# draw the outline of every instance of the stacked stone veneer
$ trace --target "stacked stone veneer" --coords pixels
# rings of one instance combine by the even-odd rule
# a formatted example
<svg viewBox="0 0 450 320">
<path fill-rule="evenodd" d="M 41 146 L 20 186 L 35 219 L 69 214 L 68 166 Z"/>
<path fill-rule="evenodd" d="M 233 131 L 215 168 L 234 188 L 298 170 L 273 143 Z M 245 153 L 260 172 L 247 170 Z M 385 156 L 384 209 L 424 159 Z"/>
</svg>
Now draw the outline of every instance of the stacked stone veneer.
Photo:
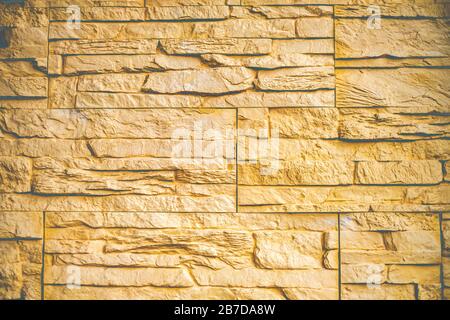
<svg viewBox="0 0 450 320">
<path fill-rule="evenodd" d="M 0 299 L 441 299 L 450 297 L 450 195 L 449 176 L 450 46 L 447 1 L 283 0 L 29 0 L 0 2 Z M 191 132 L 199 122 L 203 131 L 232 132 L 219 138 L 233 151 L 211 161 L 172 161 L 176 142 L 171 138 L 176 128 Z M 277 158 L 280 168 L 268 175 L 261 172 L 274 160 L 254 161 L 248 142 L 269 140 L 279 135 Z M 65 21 L 74 16 L 69 5 L 79 6 L 81 21 L 79 28 Z M 368 4 L 379 4 L 381 20 L 373 20 Z M 202 137 L 200 146 L 211 139 Z"/>
</svg>

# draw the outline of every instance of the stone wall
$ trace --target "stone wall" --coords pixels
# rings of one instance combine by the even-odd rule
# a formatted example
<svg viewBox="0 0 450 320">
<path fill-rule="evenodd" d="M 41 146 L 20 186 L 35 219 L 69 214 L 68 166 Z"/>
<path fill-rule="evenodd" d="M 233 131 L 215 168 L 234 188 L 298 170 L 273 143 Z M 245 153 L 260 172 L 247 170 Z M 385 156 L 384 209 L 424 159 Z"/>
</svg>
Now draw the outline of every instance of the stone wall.
<svg viewBox="0 0 450 320">
<path fill-rule="evenodd" d="M 450 299 L 450 188 L 449 184 L 450 78 L 449 4 L 444 0 L 373 1 L 357 0 L 28 0 L 0 2 L 0 299 Z M 187 133 L 189 157 L 173 155 L 180 144 L 173 132 Z"/>
</svg>

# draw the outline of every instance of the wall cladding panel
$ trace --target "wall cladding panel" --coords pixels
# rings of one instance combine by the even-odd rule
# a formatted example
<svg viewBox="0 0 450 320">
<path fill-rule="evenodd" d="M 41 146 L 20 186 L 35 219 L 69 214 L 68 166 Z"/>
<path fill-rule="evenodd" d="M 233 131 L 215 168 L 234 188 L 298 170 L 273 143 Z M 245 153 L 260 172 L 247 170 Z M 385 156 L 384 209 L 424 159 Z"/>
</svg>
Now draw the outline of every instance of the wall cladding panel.
<svg viewBox="0 0 450 320">
<path fill-rule="evenodd" d="M 449 133 L 450 75 L 449 5 L 441 1 L 382 1 L 375 6 L 367 0 L 49 0 L 27 0 L 14 4 L 0 3 L 0 299 L 449 299 L 450 239 Z"/>
</svg>

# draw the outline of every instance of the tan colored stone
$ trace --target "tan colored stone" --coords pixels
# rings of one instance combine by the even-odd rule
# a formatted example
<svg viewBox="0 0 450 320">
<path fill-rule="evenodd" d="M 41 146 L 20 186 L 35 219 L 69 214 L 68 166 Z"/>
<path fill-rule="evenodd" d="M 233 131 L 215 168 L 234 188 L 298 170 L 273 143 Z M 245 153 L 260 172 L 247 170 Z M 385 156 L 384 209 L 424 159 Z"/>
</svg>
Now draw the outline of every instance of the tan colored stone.
<svg viewBox="0 0 450 320">
<path fill-rule="evenodd" d="M 202 106 L 202 98 L 200 97 L 185 95 L 174 95 L 152 94 L 124 93 L 117 93 L 113 94 L 109 93 L 91 92 L 81 92 L 77 94 L 76 104 L 76 108 L 85 109 L 123 109 L 164 108 L 197 108 Z M 134 84 L 122 84 L 115 84 L 116 90 L 124 86 L 128 87 L 136 85 Z M 105 83 L 105 86 L 110 86 L 110 83 Z M 112 75 L 108 75 L 106 78 L 110 77 Z"/>
<path fill-rule="evenodd" d="M 42 241 L 0 241 L 0 261 L 3 261 L 0 265 L 0 299 L 24 299 L 37 300 L 41 299 L 41 286 L 40 282 L 42 265 Z"/>
<path fill-rule="evenodd" d="M 66 40 L 51 42 L 49 44 L 50 53 L 58 54 L 71 55 L 76 54 L 80 55 L 121 54 L 156 54 L 157 40 L 152 40 L 142 39 L 140 40 L 121 41 L 93 40 Z M 101 60 L 101 57 L 97 57 L 98 60 Z"/>
<path fill-rule="evenodd" d="M 190 287 L 194 284 L 188 273 L 185 269 L 167 268 L 141 268 L 125 269 L 113 268 L 91 267 L 83 267 L 79 269 L 80 271 L 80 280 L 82 285 L 107 286 L 121 286 L 142 287 L 146 286 L 167 287 Z M 67 278 L 68 269 L 65 267 L 52 266 L 45 268 L 45 280 L 46 284 L 67 284 Z"/>
<path fill-rule="evenodd" d="M 25 26 L 21 27 L 17 27 L 9 28 L 9 27 L 2 29 L 1 35 L 6 39 L 6 47 L 0 50 L 0 59 L 31 59 L 42 58 L 46 59 L 48 50 L 47 48 L 48 34 L 47 27 L 28 27 Z"/>
<path fill-rule="evenodd" d="M 299 18 L 296 22 L 296 33 L 299 38 L 330 38 L 334 37 L 334 21 L 331 16 L 326 16 L 322 17 L 311 17 Z"/>
<path fill-rule="evenodd" d="M 241 62 L 245 66 L 253 68 L 272 69 L 280 68 L 285 67 L 305 67 L 328 66 L 333 66 L 334 62 L 332 56 L 326 55 L 304 54 L 297 54 L 294 53 L 290 54 L 281 54 L 268 56 L 248 58 Z"/>
<path fill-rule="evenodd" d="M 283 292 L 289 300 L 338 300 L 339 296 L 338 290 L 334 289 L 328 289 L 320 288 L 322 289 L 299 288 L 284 288 Z"/>
<path fill-rule="evenodd" d="M 323 258 L 323 266 L 327 269 L 331 269 L 338 270 L 340 265 L 339 258 L 339 254 L 338 250 L 328 250 L 330 251 L 326 251 Z"/>
<path fill-rule="evenodd" d="M 33 158 L 38 157 L 44 157 L 49 156 L 57 159 L 61 157 L 82 157 L 90 155 L 87 145 L 84 141 L 65 140 L 53 139 L 0 139 L 0 155 L 5 156 L 24 156 Z"/>
<path fill-rule="evenodd" d="M 126 72 L 141 72 L 161 70 L 180 70 L 195 69 L 199 67 L 201 63 L 198 59 L 191 57 L 181 57 L 161 55 L 103 55 L 99 56 L 87 55 L 80 55 L 76 56 L 66 56 L 64 62 L 64 74 L 92 73 Z"/>
<path fill-rule="evenodd" d="M 447 56 L 450 52 L 450 47 L 448 44 L 448 28 L 444 21 L 438 20 L 382 19 L 380 29 L 372 28 L 368 28 L 368 23 L 366 19 L 336 19 L 336 54 L 337 58 L 373 58 L 382 56 L 405 57 L 440 57 Z"/>
<path fill-rule="evenodd" d="M 0 238 L 43 238 L 43 227 L 42 214 L 39 212 L 0 212 Z"/>
<path fill-rule="evenodd" d="M 386 56 L 377 58 L 357 59 L 343 59 L 334 61 L 337 69 L 360 68 L 391 68 L 395 69 L 401 67 L 445 67 L 450 65 L 450 57 L 441 57 L 419 58 L 398 58 Z"/>
<path fill-rule="evenodd" d="M 283 287 L 287 288 L 294 287 L 317 288 L 337 288 L 337 271 L 327 270 L 265 270 L 249 268 L 239 270 L 229 269 L 225 269 L 214 271 L 203 267 L 193 268 L 193 276 L 200 285 L 219 286 L 254 287 Z"/>
<path fill-rule="evenodd" d="M 436 184 L 442 182 L 442 164 L 438 161 L 403 161 L 401 162 L 358 162 L 356 172 L 356 182 L 362 184 Z"/>
<path fill-rule="evenodd" d="M 279 138 L 278 143 L 277 160 L 282 161 L 311 160 L 320 161 L 388 161 L 411 161 L 441 159 L 449 158 L 450 148 L 450 144 L 442 140 L 423 140 L 398 142 L 382 141 L 364 141 L 352 142 L 333 140 L 309 140 L 301 139 Z M 251 144 L 255 142 L 255 138 L 251 138 L 250 132 L 242 131 L 238 141 L 238 158 L 240 161 L 251 160 L 259 160 L 254 158 L 257 154 L 252 156 L 249 149 Z M 239 122 L 239 128 L 247 128 L 258 123 L 254 120 L 249 121 L 247 127 L 240 117 Z M 243 114 L 243 109 L 239 109 L 239 113 Z M 253 130 L 253 136 L 255 136 L 255 130 Z M 296 150 L 295 154 L 292 150 Z"/>
<path fill-rule="evenodd" d="M 142 138 L 171 139 L 175 128 L 171 126 L 175 123 L 180 123 L 179 129 L 188 130 L 189 134 L 186 139 L 193 137 L 194 126 L 196 123 L 202 125 L 202 130 L 214 129 L 223 131 L 224 137 L 226 130 L 234 130 L 235 114 L 234 110 L 219 110 L 207 109 L 203 110 L 191 109 L 171 109 L 161 113 L 158 109 L 135 110 L 118 109 L 94 110 L 69 110 L 65 109 L 45 110 L 36 110 L 31 111 L 17 110 L 0 110 L 0 128 L 4 131 L 22 137 L 61 138 L 79 139 L 86 138 L 90 139 L 97 138 Z"/>
<path fill-rule="evenodd" d="M 50 94 L 49 103 L 49 108 L 74 108 L 76 104 L 76 93 L 78 82 L 78 77 L 59 77 L 55 78 L 49 78 L 49 96 Z"/>
<path fill-rule="evenodd" d="M 439 284 L 428 284 L 424 285 L 418 285 L 418 299 L 421 300 L 442 300 L 442 292 L 441 285 Z"/>
<path fill-rule="evenodd" d="M 340 123 L 339 134 L 340 138 L 348 140 L 413 140 L 435 138 L 446 138 L 449 134 L 448 115 L 444 112 L 431 107 L 427 110 L 423 107 L 412 107 L 410 108 L 340 108 Z"/>
<path fill-rule="evenodd" d="M 155 6 L 159 7 L 160 6 L 162 7 L 167 6 L 171 7 L 172 6 L 203 6 L 222 5 L 226 4 L 226 0 L 150 0 L 145 4 L 149 7 Z"/>
<path fill-rule="evenodd" d="M 189 6 L 167 7 L 162 6 L 160 7 L 153 6 L 147 8 L 147 20 L 174 20 L 178 21 L 183 20 L 220 20 L 225 19 L 229 17 L 229 6 Z"/>
<path fill-rule="evenodd" d="M 301 54 L 327 54 L 334 55 L 334 43 L 333 39 L 292 39 L 288 40 L 273 40 L 273 48 L 275 53 L 281 53 L 290 54 L 294 53 Z"/>
<path fill-rule="evenodd" d="M 187 229 L 211 229 L 219 227 L 224 229 L 243 230 L 286 230 L 309 231 L 323 232 L 332 230 L 337 233 L 337 216 L 333 214 L 304 214 L 298 215 L 251 213 L 240 214 L 238 213 L 162 213 L 140 212 L 48 212 L 46 215 L 46 228 L 54 228 L 79 227 L 83 226 L 91 228 L 128 228 L 139 229 L 143 228 L 152 229 L 178 228 Z"/>
<path fill-rule="evenodd" d="M 387 279 L 389 283 L 404 284 L 410 283 L 423 284 L 440 284 L 440 265 L 430 266 L 401 266 L 393 265 L 388 267 L 388 277 Z"/>
<path fill-rule="evenodd" d="M 47 11 L 43 8 L 31 8 L 19 7 L 5 6 L 7 7 L 1 8 L 2 12 L 0 16 L 0 25 L 6 27 L 44 27 L 48 26 L 48 22 Z"/>
<path fill-rule="evenodd" d="M 248 6 L 235 6 L 231 8 L 231 17 L 240 18 L 265 18 L 269 19 L 286 18 L 313 17 L 333 15 L 332 7 L 322 6 Z"/>
<path fill-rule="evenodd" d="M 279 290 L 268 288 L 232 288 L 210 287 L 172 288 L 144 287 L 94 287 L 82 286 L 76 289 L 69 289 L 64 286 L 55 286 L 47 285 L 45 288 L 45 299 L 52 300 L 63 300 L 67 299 L 74 300 L 121 300 L 125 299 L 136 300 L 147 300 L 151 299 L 160 300 L 220 300 L 224 299 L 229 300 L 245 300 L 249 299 L 260 300 L 284 300 L 285 298 Z"/>
<path fill-rule="evenodd" d="M 289 233 L 285 232 L 260 232 L 255 234 L 256 243 L 255 254 L 255 261 L 259 267 L 270 269 L 293 269 L 322 268 L 322 234 L 317 232 L 303 232 Z"/>
<path fill-rule="evenodd" d="M 48 58 L 48 73 L 51 75 L 61 75 L 63 72 L 63 58 L 61 55 L 57 55 L 51 54 Z"/>
<path fill-rule="evenodd" d="M 50 169 L 38 170 L 33 173 L 32 189 L 35 194 L 75 194 L 98 195 L 129 194 L 164 195 L 175 194 L 174 176 L 173 172 L 116 172 L 98 173 L 87 170 L 67 168 L 52 168 Z"/>
<path fill-rule="evenodd" d="M 449 71 L 442 69 L 424 69 L 402 68 L 400 69 L 384 69 L 336 70 L 336 86 L 337 102 L 339 107 L 373 107 L 377 106 L 382 107 L 426 107 L 440 108 L 443 112 L 447 106 L 448 94 L 450 87 L 447 80 Z"/>
<path fill-rule="evenodd" d="M 66 195 L 52 198 L 26 194 L 0 194 L 0 210 L 7 211 L 109 211 L 132 211 L 173 212 L 232 212 L 236 211 L 235 194 L 236 187 L 232 185 L 226 185 L 218 187 L 212 186 L 207 187 L 201 186 L 191 186 L 192 191 L 183 193 L 185 195 L 164 195 L 160 196 L 138 195 L 119 195 L 98 197 Z"/>
<path fill-rule="evenodd" d="M 435 231 L 439 230 L 439 217 L 437 214 L 427 213 L 396 213 L 392 212 L 386 213 L 377 212 L 377 213 L 370 212 L 368 213 L 361 213 L 345 214 L 340 218 L 341 230 L 346 231 L 395 231 L 418 231 L 422 230 L 429 231 Z"/>
<path fill-rule="evenodd" d="M 367 285 L 351 284 L 342 285 L 342 299 L 345 300 L 415 300 L 415 292 L 414 285 L 410 284 L 406 285 L 395 285 L 385 284 L 371 288 L 367 287 Z"/>
<path fill-rule="evenodd" d="M 169 54 L 205 54 L 209 53 L 220 54 L 243 54 L 247 55 L 260 54 L 267 54 L 271 52 L 272 46 L 272 40 L 268 39 L 215 39 L 193 40 L 187 40 L 169 39 L 160 41 L 162 48 Z"/>
<path fill-rule="evenodd" d="M 321 187 L 263 186 L 258 187 L 250 186 L 243 186 L 239 188 L 239 204 L 241 212 L 329 212 L 346 211 L 350 212 L 359 211 L 398 211 L 403 212 L 437 210 L 446 210 L 448 206 L 448 186 L 442 185 L 430 187 L 396 187 L 356 186 Z"/>
<path fill-rule="evenodd" d="M 337 120 L 338 116 L 338 110 L 334 108 L 279 108 L 275 109 L 270 109 L 269 112 L 270 125 L 272 130 L 278 128 L 281 137 L 298 138 L 333 138 L 337 137 L 337 128 L 338 124 Z"/>
<path fill-rule="evenodd" d="M 273 173 L 266 174 L 264 170 L 265 166 L 261 165 L 243 164 L 238 167 L 239 173 L 239 184 L 246 185 L 330 185 L 351 184 L 353 181 L 353 173 L 354 165 L 352 162 L 332 161 L 321 161 L 308 160 L 304 161 L 295 161 L 283 162 L 279 164 L 279 168 L 275 168 Z M 275 167 L 273 162 L 268 167 Z"/>
<path fill-rule="evenodd" d="M 48 79 L 41 77 L 7 77 L 3 78 L 0 78 L 0 97 L 4 98 L 7 97 L 21 98 L 28 97 L 41 98 L 47 96 L 47 87 Z"/>
<path fill-rule="evenodd" d="M 317 106 L 319 107 L 334 106 L 334 91 L 328 90 L 317 90 L 319 91 L 303 92 L 245 92 L 235 95 L 230 95 L 222 97 L 212 97 L 205 99 L 204 103 L 205 107 L 212 107 L 216 108 L 233 107 L 245 108 L 250 107 L 296 107 Z"/>
<path fill-rule="evenodd" d="M 392 3 L 393 4 L 385 3 L 380 7 L 382 17 L 393 17 L 397 18 L 402 17 L 415 17 L 419 18 L 428 17 L 430 18 L 435 17 L 446 17 L 446 5 L 426 3 L 426 5 L 419 2 L 417 4 L 407 3 L 402 4 Z M 365 18 L 371 16 L 370 5 L 360 5 L 356 6 L 350 5 L 339 5 L 335 7 L 335 15 L 338 17 L 358 17 Z"/>
<path fill-rule="evenodd" d="M 7 157 L 0 157 L 0 192 L 30 192 L 30 182 L 32 170 L 31 160 L 25 158 Z"/>
<path fill-rule="evenodd" d="M 122 7 L 142 7 L 144 4 L 144 0 L 46 0 L 49 7 L 61 7 L 65 8 L 71 5 L 76 5 L 82 7 L 92 7 L 96 6 L 103 7 L 111 7 L 115 6 Z"/>
<path fill-rule="evenodd" d="M 154 73 L 149 75 L 143 87 L 143 91 L 162 93 L 193 93 L 222 94 L 232 92 L 244 91 L 253 87 L 254 73 L 245 68 L 218 68 L 209 70 L 183 71 L 169 71 L 162 73 Z"/>
<path fill-rule="evenodd" d="M 295 31 L 295 19 L 289 19 L 257 20 L 252 19 L 235 19 L 231 20 L 208 22 L 188 22 L 176 24 L 172 22 L 130 22 L 123 26 L 118 24 L 106 23 L 87 22 L 80 24 L 80 29 L 71 29 L 66 23 L 60 22 L 55 22 L 50 24 L 49 38 L 52 40 L 73 39 L 96 40 L 106 40 L 110 39 L 119 40 L 154 39 L 187 39 L 191 38 L 196 39 L 221 38 L 293 38 L 296 36 Z"/>
<path fill-rule="evenodd" d="M 296 68 L 282 69 L 267 71 L 258 71 L 258 78 L 255 84 L 260 90 L 279 91 L 317 90 L 322 89 L 331 89 L 335 87 L 334 72 L 334 68 L 330 67 L 306 67 L 302 68 Z"/>
<path fill-rule="evenodd" d="M 396 232 L 392 233 L 392 244 L 394 248 L 399 251 L 410 251 L 425 252 L 429 251 L 434 252 L 438 252 L 440 249 L 440 235 L 438 231 L 408 231 Z"/>
<path fill-rule="evenodd" d="M 113 7 L 81 7 L 80 14 L 80 21 L 143 21 L 145 18 L 145 8 L 135 8 L 131 7 L 127 8 Z M 67 21 L 72 18 L 73 13 L 69 10 L 63 7 L 64 8 L 49 8 L 49 16 L 51 21 Z"/>
<path fill-rule="evenodd" d="M 381 263 L 386 264 L 439 264 L 441 260 L 440 251 L 426 251 L 422 252 L 418 251 L 417 252 L 405 251 L 380 250 L 376 251 L 368 250 L 343 250 L 341 254 L 341 262 L 344 264 L 377 264 Z"/>
<path fill-rule="evenodd" d="M 385 250 L 385 240 L 382 232 L 360 232 L 344 231 L 340 231 L 340 248 L 344 249 L 369 250 Z"/>
<path fill-rule="evenodd" d="M 12 61 L 0 61 L 0 73 L 3 77 L 7 78 L 22 77 L 44 77 L 45 73 L 41 70 L 39 70 L 36 64 L 32 61 L 26 61 L 14 60 Z"/>
<path fill-rule="evenodd" d="M 146 74 L 109 74 L 105 75 L 87 75 L 79 77 L 79 79 L 77 87 L 77 91 L 88 92 L 96 92 L 100 91 L 111 92 L 139 92 L 141 89 L 146 77 Z M 105 105 L 105 109 L 110 106 Z"/>
<path fill-rule="evenodd" d="M 377 284 L 381 284 L 386 282 L 387 274 L 387 267 L 381 262 L 378 264 L 341 264 L 341 280 L 343 284 L 371 284 L 369 285 Z"/>
</svg>

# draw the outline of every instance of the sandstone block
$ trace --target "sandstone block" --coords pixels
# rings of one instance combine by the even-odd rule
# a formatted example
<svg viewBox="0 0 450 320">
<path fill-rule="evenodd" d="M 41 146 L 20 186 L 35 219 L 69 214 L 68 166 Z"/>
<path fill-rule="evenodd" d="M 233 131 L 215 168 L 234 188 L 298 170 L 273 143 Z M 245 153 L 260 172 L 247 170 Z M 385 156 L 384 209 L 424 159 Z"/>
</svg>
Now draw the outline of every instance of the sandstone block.
<svg viewBox="0 0 450 320">
<path fill-rule="evenodd" d="M 0 212 L 0 238 L 12 238 L 43 238 L 43 228 L 42 214 L 39 212 Z"/>
<path fill-rule="evenodd" d="M 30 182 L 32 170 L 31 160 L 21 157 L 0 157 L 0 192 L 30 192 Z"/>
<path fill-rule="evenodd" d="M 57 159 L 67 157 L 85 157 L 91 154 L 90 153 L 85 142 L 82 141 L 51 139 L 0 139 L 0 155 L 5 156 L 22 156 L 34 158 L 39 157 L 46 157 L 48 156 Z"/>
<path fill-rule="evenodd" d="M 265 18 L 269 19 L 286 18 L 313 17 L 327 16 L 332 15 L 333 12 L 331 7 L 323 6 L 258 6 L 237 6 L 231 7 L 231 16 L 237 18 Z"/>
<path fill-rule="evenodd" d="M 220 54 L 243 54 L 247 55 L 260 54 L 267 54 L 271 52 L 272 48 L 272 40 L 268 39 L 211 39 L 189 40 L 170 39 L 166 40 L 160 40 L 163 50 L 169 54 L 205 54 L 209 53 Z"/>
<path fill-rule="evenodd" d="M 34 59 L 41 58 L 46 59 L 48 50 L 47 47 L 48 36 L 47 27 L 28 27 L 25 26 L 21 27 L 12 27 L 14 28 L 7 27 L 2 29 L 1 35 L 5 42 L 1 47 L 0 54 L 0 59 Z"/>
<path fill-rule="evenodd" d="M 322 268 L 322 257 L 323 253 L 322 246 L 322 234 L 317 232 L 298 232 L 294 233 L 280 232 L 261 232 L 256 234 L 256 238 L 255 259 L 258 266 L 269 269 L 293 269 Z"/>
<path fill-rule="evenodd" d="M 0 210 L 7 211 L 53 211 L 57 210 L 62 211 L 127 211 L 134 212 L 138 211 L 161 212 L 232 212 L 236 211 L 235 194 L 236 189 L 233 185 L 216 187 L 212 186 L 206 187 L 202 186 L 198 187 L 192 186 L 190 192 L 186 191 L 183 195 L 162 195 L 158 196 L 150 195 L 120 195 L 97 197 L 88 196 L 68 195 L 51 198 L 27 194 L 0 194 Z"/>
<path fill-rule="evenodd" d="M 176 21 L 184 20 L 220 20 L 228 18 L 229 14 L 229 6 L 187 6 L 167 7 L 163 6 L 159 7 L 157 6 L 147 7 L 147 20 L 178 20 Z"/>
<path fill-rule="evenodd" d="M 442 164 L 438 161 L 404 161 L 400 162 L 358 162 L 357 166 L 356 175 L 357 182 L 363 184 L 436 184 L 442 182 Z"/>
<path fill-rule="evenodd" d="M 253 81 L 255 76 L 253 72 L 245 68 L 215 68 L 217 69 L 188 71 L 170 71 L 162 73 L 154 73 L 149 75 L 143 87 L 143 91 L 162 93 L 193 93 L 220 94 L 243 91 L 253 87 Z"/>
<path fill-rule="evenodd" d="M 333 19 L 329 16 L 322 17 L 311 17 L 301 18 L 297 19 L 296 24 L 296 30 L 298 38 L 330 38 L 334 37 L 334 23 Z"/>
<path fill-rule="evenodd" d="M 111 92 L 139 92 L 143 85 L 147 74 L 115 74 L 113 75 L 109 74 L 107 75 L 87 75 L 79 77 L 77 89 L 78 91 L 87 92 L 96 92 L 100 91 Z M 106 105 L 105 104 L 105 108 L 110 106 Z"/>
<path fill-rule="evenodd" d="M 331 67 L 307 67 L 303 68 L 296 68 L 282 69 L 267 71 L 258 71 L 258 78 L 255 84 L 260 90 L 279 91 L 288 91 L 309 90 L 330 89 L 334 88 L 334 69 Z"/>
<path fill-rule="evenodd" d="M 300 288 L 284 288 L 283 293 L 291 300 L 338 300 L 339 295 L 338 290 L 334 289 L 328 289 L 320 288 L 322 289 Z"/>
<path fill-rule="evenodd" d="M 11 98 L 23 98 L 28 97 L 41 98 L 47 96 L 47 87 L 48 79 L 41 77 L 6 77 L 0 79 L 0 97 L 4 99 L 8 97 Z"/>
<path fill-rule="evenodd" d="M 282 53 L 291 54 L 295 53 L 312 54 L 327 54 L 334 55 L 334 43 L 333 39 L 290 39 L 286 40 L 285 39 L 281 40 L 273 40 L 273 48 L 275 53 Z"/>
<path fill-rule="evenodd" d="M 307 160 L 305 161 L 295 161 L 283 162 L 279 165 L 280 167 L 270 174 L 265 174 L 263 165 L 242 164 L 238 167 L 239 173 L 239 184 L 246 185 L 332 185 L 351 184 L 353 181 L 353 172 L 354 166 L 352 162 L 330 161 L 321 161 Z"/>
<path fill-rule="evenodd" d="M 223 131 L 225 136 L 226 130 L 234 130 L 235 114 L 234 110 L 218 110 L 208 109 L 202 110 L 192 109 L 169 109 L 163 113 L 156 109 L 136 110 L 117 109 L 95 110 L 70 110 L 66 109 L 44 110 L 36 110 L 30 111 L 18 109 L 14 110 L 0 110 L 0 129 L 20 137 L 61 138 L 77 139 L 112 138 L 135 138 L 142 139 L 146 138 L 165 139 L 172 139 L 173 132 L 172 123 L 180 123 L 179 129 L 187 130 L 190 135 L 182 138 L 190 139 L 193 135 L 195 123 L 201 125 L 203 130 L 214 129 Z"/>
<path fill-rule="evenodd" d="M 342 299 L 347 300 L 415 300 L 415 292 L 414 285 L 410 284 L 406 285 L 390 285 L 386 284 L 372 288 L 368 288 L 367 285 L 345 284 L 347 285 L 342 285 Z"/>
<path fill-rule="evenodd" d="M 440 110 L 445 110 L 448 98 L 447 93 L 450 88 L 447 80 L 448 76 L 448 71 L 444 69 L 422 69 L 403 68 L 399 69 L 386 69 L 336 70 L 336 86 L 337 102 L 339 107 L 355 107 L 359 106 L 364 107 L 425 107 L 440 108 Z"/>
<path fill-rule="evenodd" d="M 406 212 L 428 210 L 445 210 L 448 206 L 448 186 L 443 185 L 430 187 L 398 187 L 356 186 L 321 187 L 279 186 L 243 186 L 239 188 L 239 204 L 241 212 L 330 212 L 345 211 L 349 212 L 374 210 L 383 212 L 390 211 Z"/>
<path fill-rule="evenodd" d="M 435 108 L 424 109 L 424 107 L 414 107 L 410 108 L 340 108 L 340 130 L 339 134 L 342 139 L 355 140 L 412 140 L 447 137 L 449 133 L 448 124 L 448 116 L 445 112 L 431 111 Z"/>
<path fill-rule="evenodd" d="M 446 17 L 446 5 L 426 3 L 426 5 L 419 3 L 391 4 L 384 4 L 380 6 L 381 10 L 381 17 L 394 17 L 399 18 L 414 17 L 421 18 L 426 17 L 430 18 L 437 17 Z M 338 17 L 358 17 L 365 18 L 371 15 L 368 5 L 360 5 L 356 6 L 350 5 L 339 5 L 335 7 L 335 15 Z"/>
<path fill-rule="evenodd" d="M 391 283 L 402 284 L 412 283 L 423 284 L 440 284 L 440 265 L 430 266 L 403 266 L 391 265 L 388 270 L 388 276 L 387 280 Z"/>
<path fill-rule="evenodd" d="M 281 293 L 271 289 L 259 288 L 241 288 L 207 287 L 173 288 L 143 287 L 92 287 L 82 286 L 77 289 L 69 289 L 64 286 L 57 286 L 47 285 L 45 288 L 45 298 L 51 300 L 63 300 L 67 299 L 78 300 L 89 300 L 93 299 L 97 300 L 120 299 L 147 300 L 151 299 L 158 300 L 220 300 L 224 299 L 229 300 L 245 300 L 249 299 L 260 300 L 284 300 L 285 298 Z"/>
<path fill-rule="evenodd" d="M 156 54 L 157 40 L 140 39 L 142 40 L 119 41 L 97 40 L 64 40 L 49 43 L 50 53 L 58 54 L 71 55 L 77 54 L 78 55 L 90 55 L 113 54 L 148 54 Z M 98 60 L 101 60 L 101 57 L 97 57 Z"/>
<path fill-rule="evenodd" d="M 6 27 L 47 27 L 48 23 L 47 11 L 43 8 L 14 7 L 9 6 L 1 7 L 2 13 L 0 16 L 0 25 Z"/>
<path fill-rule="evenodd" d="M 74 108 L 76 104 L 76 95 L 78 81 L 78 77 L 59 77 L 55 78 L 49 78 L 49 96 L 50 94 L 49 103 L 49 108 Z"/>
<path fill-rule="evenodd" d="M 40 280 L 41 276 L 42 250 L 42 241 L 0 241 L 0 259 L 2 262 L 0 265 L 0 299 L 24 299 L 37 300 L 41 299 L 41 285 Z"/>
<path fill-rule="evenodd" d="M 221 97 L 208 97 L 203 104 L 208 107 L 222 108 L 227 107 L 238 107 L 242 108 L 253 107 L 267 107 L 271 108 L 282 107 L 296 107 L 317 106 L 319 107 L 334 106 L 334 91 L 328 90 L 316 90 L 318 91 L 302 92 L 245 92 L 235 95 L 229 95 Z"/>
<path fill-rule="evenodd" d="M 101 55 L 97 56 L 93 55 L 77 55 L 73 56 L 67 56 L 64 60 L 64 74 L 102 73 L 137 72 L 155 71 L 170 70 L 182 70 L 195 69 L 199 67 L 201 63 L 198 59 L 190 57 L 182 57 L 159 55 Z"/>
<path fill-rule="evenodd" d="M 200 285 L 221 286 L 250 287 L 283 287 L 288 288 L 293 287 L 318 288 L 336 288 L 337 284 L 337 271 L 329 270 L 265 270 L 248 268 L 239 270 L 229 269 L 225 269 L 214 271 L 201 267 L 193 269 L 193 276 Z"/>
<path fill-rule="evenodd" d="M 115 93 L 113 94 L 105 92 L 79 92 L 77 95 L 75 107 L 81 109 L 124 109 L 165 108 L 197 108 L 201 107 L 203 101 L 201 97 L 186 95 L 143 94 L 139 93 Z M 116 88 L 113 90 L 123 90 L 132 87 L 137 88 L 136 84 L 119 81 L 113 84 L 105 82 L 103 86 L 105 88 Z M 86 90 L 90 90 L 90 88 L 86 86 Z M 106 78 L 111 77 L 109 74 Z"/>
<path fill-rule="evenodd" d="M 372 58 L 384 56 L 390 56 L 398 58 L 411 57 L 441 57 L 448 56 L 450 49 L 447 36 L 448 28 L 444 21 L 439 20 L 383 19 L 381 29 L 368 28 L 367 19 L 336 19 L 336 52 L 337 58 Z"/>
<path fill-rule="evenodd" d="M 145 18 L 145 9 L 143 8 L 132 7 L 126 8 L 120 8 L 120 2 L 117 7 L 81 7 L 80 14 L 80 21 L 143 21 Z M 70 19 L 73 13 L 64 8 L 49 8 L 49 16 L 51 21 L 66 21 Z"/>
<path fill-rule="evenodd" d="M 141 287 L 145 286 L 168 287 L 191 287 L 193 284 L 192 280 L 186 270 L 182 269 L 168 268 L 143 268 L 126 269 L 110 268 L 88 267 L 79 268 L 81 285 L 108 286 L 120 286 Z M 45 269 L 45 278 L 46 284 L 67 284 L 67 275 L 68 271 L 66 267 L 53 266 Z"/>
</svg>

